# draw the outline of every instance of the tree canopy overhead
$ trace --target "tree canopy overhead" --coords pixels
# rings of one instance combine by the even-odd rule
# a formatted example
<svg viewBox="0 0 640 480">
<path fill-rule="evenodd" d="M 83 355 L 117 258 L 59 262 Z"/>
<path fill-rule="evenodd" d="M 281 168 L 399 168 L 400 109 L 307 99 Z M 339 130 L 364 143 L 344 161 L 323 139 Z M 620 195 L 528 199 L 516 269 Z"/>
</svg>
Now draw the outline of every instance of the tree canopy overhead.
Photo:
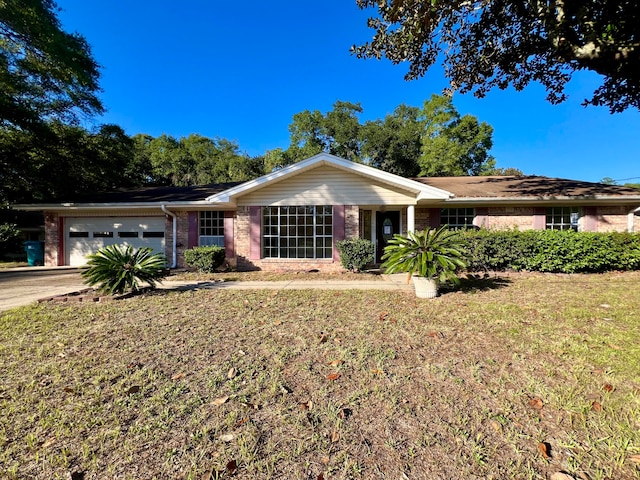
<svg viewBox="0 0 640 480">
<path fill-rule="evenodd" d="M 603 82 L 584 103 L 609 108 L 611 112 L 620 112 L 630 107 L 640 108 L 640 3 L 634 0 L 613 1 L 603 0 L 530 0 L 521 2 L 504 0 L 356 0 L 360 9 L 377 8 L 377 15 L 369 18 L 368 25 L 375 30 L 373 39 L 363 45 L 353 47 L 353 52 L 360 58 L 386 58 L 394 63 L 409 62 L 409 70 L 405 77 L 410 80 L 423 76 L 432 65 L 441 59 L 452 89 L 482 97 L 494 87 L 503 89 L 510 85 L 519 91 L 532 81 L 541 83 L 547 90 L 547 98 L 552 104 L 566 100 L 565 87 L 575 70 L 591 70 L 603 76 Z"/>
<path fill-rule="evenodd" d="M 73 123 L 77 121 L 80 115 L 90 115 L 103 113 L 103 107 L 96 94 L 99 90 L 99 66 L 93 58 L 88 43 L 81 35 L 64 32 L 56 15 L 58 5 L 52 0 L 1 0 L 0 5 L 0 126 L 9 126 L 31 131 L 46 128 L 51 120 Z"/>
</svg>

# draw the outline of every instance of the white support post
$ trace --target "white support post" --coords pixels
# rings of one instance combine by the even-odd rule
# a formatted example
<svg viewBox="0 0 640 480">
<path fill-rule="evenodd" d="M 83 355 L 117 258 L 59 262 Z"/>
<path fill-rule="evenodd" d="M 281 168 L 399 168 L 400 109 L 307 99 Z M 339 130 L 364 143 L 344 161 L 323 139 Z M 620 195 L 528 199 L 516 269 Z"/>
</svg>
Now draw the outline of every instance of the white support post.
<svg viewBox="0 0 640 480">
<path fill-rule="evenodd" d="M 415 206 L 411 205 L 410 204 L 407 208 L 407 232 L 415 232 Z"/>
</svg>

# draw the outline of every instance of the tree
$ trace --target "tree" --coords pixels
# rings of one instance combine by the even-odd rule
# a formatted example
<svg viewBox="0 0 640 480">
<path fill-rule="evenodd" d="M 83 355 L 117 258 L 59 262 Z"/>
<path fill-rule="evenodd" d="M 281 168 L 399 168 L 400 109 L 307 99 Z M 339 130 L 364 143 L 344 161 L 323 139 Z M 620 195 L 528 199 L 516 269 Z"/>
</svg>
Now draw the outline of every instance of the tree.
<svg viewBox="0 0 640 480">
<path fill-rule="evenodd" d="M 425 101 L 422 113 L 424 124 L 421 140 L 422 146 L 419 162 L 420 168 L 420 176 L 449 176 L 480 175 L 491 173 L 496 164 L 494 158 L 488 153 L 492 146 L 492 138 L 493 128 L 485 122 L 479 123 L 476 117 L 469 115 L 460 116 L 453 104 L 451 97 L 445 96 L 432 95 L 430 99 Z"/>
<path fill-rule="evenodd" d="M 402 104 L 395 109 L 393 113 L 385 116 L 384 120 L 367 121 L 361 130 L 362 148 L 361 148 L 363 160 L 370 165 L 385 171 L 405 177 L 417 176 L 420 170 L 418 162 L 421 150 L 424 125 L 419 108 Z"/>
<path fill-rule="evenodd" d="M 288 158 L 292 163 L 312 156 L 322 152 L 330 153 L 352 161 L 358 161 L 360 154 L 359 132 L 361 127 L 358 116 L 363 110 L 359 103 L 355 104 L 349 102 L 337 101 L 333 104 L 333 109 L 324 115 L 318 110 L 311 111 L 307 110 L 294 115 L 292 123 L 289 127 L 291 143 L 287 153 Z"/>
<path fill-rule="evenodd" d="M 46 129 L 55 120 L 65 123 L 76 123 L 81 115 L 101 114 L 104 108 L 96 95 L 98 91 L 99 66 L 93 59 L 89 45 L 81 35 L 64 32 L 56 15 L 57 4 L 52 0 L 2 0 L 0 4 L 0 126 L 8 126 L 31 131 Z"/>
<path fill-rule="evenodd" d="M 351 49 L 359 58 L 388 58 L 392 63 L 409 62 L 409 70 L 405 77 L 409 81 L 423 76 L 437 60 L 441 59 L 452 90 L 459 90 L 463 93 L 472 91 L 479 98 L 495 87 L 504 89 L 509 85 L 520 91 L 532 81 L 539 81 L 547 90 L 547 98 L 552 104 L 566 100 L 565 87 L 575 71 L 587 69 L 603 76 L 603 81 L 586 104 L 607 106 L 613 114 L 631 107 L 640 108 L 640 4 L 636 1 L 571 1 L 565 0 L 549 1 L 531 0 L 520 2 L 505 0 L 442 1 L 398 0 L 356 0 L 360 9 L 377 8 L 377 15 L 369 18 L 368 25 L 375 30 L 373 40 Z"/>
</svg>

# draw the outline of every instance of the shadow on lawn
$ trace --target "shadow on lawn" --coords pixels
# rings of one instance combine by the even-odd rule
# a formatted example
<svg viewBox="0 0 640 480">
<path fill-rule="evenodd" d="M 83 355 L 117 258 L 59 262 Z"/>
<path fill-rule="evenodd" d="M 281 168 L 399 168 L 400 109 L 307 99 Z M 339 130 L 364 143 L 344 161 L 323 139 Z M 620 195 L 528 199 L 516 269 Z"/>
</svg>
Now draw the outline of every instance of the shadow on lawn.
<svg viewBox="0 0 640 480">
<path fill-rule="evenodd" d="M 442 293 L 448 293 L 456 291 L 467 293 L 472 292 L 493 290 L 508 287 L 512 282 L 510 279 L 498 276 L 490 276 L 486 274 L 468 274 L 465 278 L 461 278 L 459 285 L 446 285 L 442 287 Z"/>
</svg>

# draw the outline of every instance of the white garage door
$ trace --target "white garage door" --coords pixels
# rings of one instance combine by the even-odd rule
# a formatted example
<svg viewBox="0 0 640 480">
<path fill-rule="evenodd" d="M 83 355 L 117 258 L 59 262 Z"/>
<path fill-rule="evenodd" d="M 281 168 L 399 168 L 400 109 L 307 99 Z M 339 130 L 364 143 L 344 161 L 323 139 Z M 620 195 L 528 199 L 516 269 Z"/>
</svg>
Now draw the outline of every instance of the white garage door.
<svg viewBox="0 0 640 480">
<path fill-rule="evenodd" d="M 137 249 L 141 247 L 152 247 L 154 252 L 165 253 L 165 231 L 164 217 L 104 217 L 100 218 L 92 217 L 65 218 L 65 264 L 73 266 L 80 266 L 86 264 L 86 255 L 95 253 L 99 249 L 107 245 L 118 244 L 130 245 Z"/>
</svg>

